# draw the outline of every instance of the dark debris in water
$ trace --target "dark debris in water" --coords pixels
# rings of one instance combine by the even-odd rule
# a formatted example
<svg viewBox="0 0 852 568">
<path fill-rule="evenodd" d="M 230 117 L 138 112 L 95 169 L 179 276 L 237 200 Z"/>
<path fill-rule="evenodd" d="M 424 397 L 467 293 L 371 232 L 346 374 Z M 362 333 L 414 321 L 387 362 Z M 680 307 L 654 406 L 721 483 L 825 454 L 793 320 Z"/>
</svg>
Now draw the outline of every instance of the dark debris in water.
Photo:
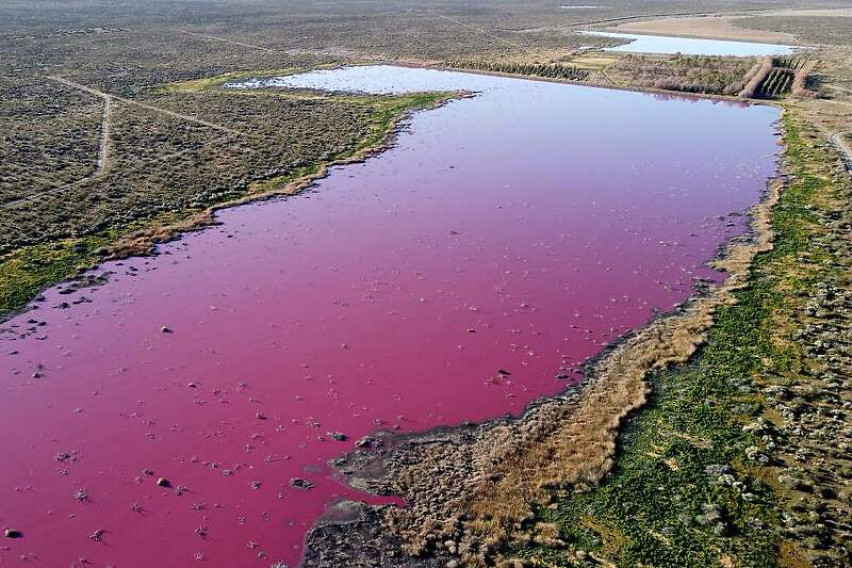
<svg viewBox="0 0 852 568">
<path fill-rule="evenodd" d="M 314 487 L 313 483 L 305 479 L 299 478 L 291 478 L 290 483 L 291 487 L 308 490 Z"/>
</svg>

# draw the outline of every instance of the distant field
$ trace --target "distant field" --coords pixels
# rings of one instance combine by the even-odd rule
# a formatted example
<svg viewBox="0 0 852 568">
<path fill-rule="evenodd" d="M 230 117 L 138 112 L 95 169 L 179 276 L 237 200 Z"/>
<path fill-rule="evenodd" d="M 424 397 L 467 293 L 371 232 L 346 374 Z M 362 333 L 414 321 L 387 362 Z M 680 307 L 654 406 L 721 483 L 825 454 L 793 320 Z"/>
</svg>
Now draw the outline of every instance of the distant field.
<svg viewBox="0 0 852 568">
<path fill-rule="evenodd" d="M 792 35 L 807 44 L 820 44 L 845 46 L 852 45 L 852 11 L 845 11 L 843 15 L 819 16 L 811 15 L 754 17 L 737 20 L 735 25 L 759 30 L 776 31 Z"/>
</svg>

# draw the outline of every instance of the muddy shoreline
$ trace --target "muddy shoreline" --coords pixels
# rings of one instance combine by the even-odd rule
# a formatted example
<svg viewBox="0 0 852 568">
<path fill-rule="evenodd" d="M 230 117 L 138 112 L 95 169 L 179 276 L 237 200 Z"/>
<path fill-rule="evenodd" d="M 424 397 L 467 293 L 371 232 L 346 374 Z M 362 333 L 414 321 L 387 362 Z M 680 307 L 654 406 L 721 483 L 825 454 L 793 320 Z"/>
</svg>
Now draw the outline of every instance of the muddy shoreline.
<svg viewBox="0 0 852 568">
<path fill-rule="evenodd" d="M 440 427 L 426 432 L 400 436 L 381 431 L 362 441 L 363 448 L 330 462 L 350 486 L 375 494 L 400 496 L 409 504 L 405 510 L 392 506 L 373 507 L 347 501 L 334 505 L 307 535 L 302 566 L 323 568 L 344 565 L 361 567 L 510 566 L 514 563 L 504 555 L 506 545 L 528 542 L 533 507 L 547 506 L 554 489 L 596 484 L 613 466 L 616 437 L 626 418 L 644 406 L 649 389 L 646 376 L 668 366 L 686 362 L 705 340 L 716 308 L 737 302 L 733 292 L 746 286 L 754 256 L 772 249 L 771 213 L 786 183 L 786 169 L 781 158 L 776 178 L 770 179 L 761 201 L 750 210 L 749 232 L 724 244 L 709 265 L 728 274 L 721 284 L 698 291 L 683 304 L 613 342 L 584 364 L 586 378 L 556 396 L 532 401 L 520 417 L 505 416 L 482 423 Z"/>
</svg>

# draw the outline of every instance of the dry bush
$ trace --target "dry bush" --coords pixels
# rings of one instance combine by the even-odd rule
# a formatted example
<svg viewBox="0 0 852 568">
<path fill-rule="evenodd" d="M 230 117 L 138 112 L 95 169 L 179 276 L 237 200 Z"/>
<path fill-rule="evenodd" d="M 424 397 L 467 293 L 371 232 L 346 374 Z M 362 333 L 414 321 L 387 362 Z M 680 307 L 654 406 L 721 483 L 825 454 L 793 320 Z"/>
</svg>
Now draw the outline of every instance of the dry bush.
<svg viewBox="0 0 852 568">
<path fill-rule="evenodd" d="M 247 136 L 231 135 L 205 126 L 121 102 L 115 104 L 111 146 L 111 165 L 103 174 L 78 185 L 43 195 L 37 198 L 0 207 L 0 251 L 61 237 L 84 235 L 165 212 L 182 212 L 202 209 L 215 202 L 242 196 L 253 182 L 282 175 L 311 163 L 326 160 L 353 147 L 367 135 L 371 119 L 369 109 L 361 104 L 330 100 L 304 100 L 217 93 L 193 95 L 164 95 L 139 100 L 247 131 Z"/>
<path fill-rule="evenodd" d="M 99 99 L 54 83 L 28 78 L 0 78 L 0 204 L 66 183 L 90 174 L 96 167 L 103 102 Z"/>
</svg>

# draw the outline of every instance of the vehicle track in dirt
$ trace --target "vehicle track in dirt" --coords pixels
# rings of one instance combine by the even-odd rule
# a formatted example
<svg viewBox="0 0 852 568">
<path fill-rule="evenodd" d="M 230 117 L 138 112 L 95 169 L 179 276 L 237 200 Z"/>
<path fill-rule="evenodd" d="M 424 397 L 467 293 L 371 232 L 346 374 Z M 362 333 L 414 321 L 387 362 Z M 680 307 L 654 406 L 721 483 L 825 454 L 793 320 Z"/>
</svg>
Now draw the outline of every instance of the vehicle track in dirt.
<svg viewBox="0 0 852 568">
<path fill-rule="evenodd" d="M 59 76 L 48 76 L 47 79 L 85 92 L 104 100 L 104 108 L 101 126 L 101 137 L 96 169 L 93 173 L 83 178 L 9 201 L 0 205 L 0 207 L 11 207 L 85 184 L 102 176 L 107 172 L 110 166 L 110 144 L 111 124 L 114 102 L 118 101 L 163 114 L 175 118 L 195 123 L 224 133 L 230 136 L 251 137 L 251 134 L 232 129 L 192 116 L 179 113 L 166 109 L 104 92 L 81 84 Z M 185 153 L 181 151 L 163 157 L 155 161 L 167 160 Z"/>
<path fill-rule="evenodd" d="M 239 131 L 192 116 L 183 114 L 135 100 L 122 97 L 106 93 L 59 76 L 48 76 L 48 79 L 76 88 L 100 97 L 109 98 L 128 104 L 133 105 L 176 118 L 191 122 L 234 135 L 241 136 L 251 136 L 250 134 Z"/>
<path fill-rule="evenodd" d="M 486 29 L 480 28 L 464 22 L 456 18 L 436 12 L 427 12 L 432 16 L 452 22 L 460 26 L 491 38 L 509 47 L 516 49 L 527 50 L 524 46 L 501 37 L 493 32 Z"/>
</svg>

